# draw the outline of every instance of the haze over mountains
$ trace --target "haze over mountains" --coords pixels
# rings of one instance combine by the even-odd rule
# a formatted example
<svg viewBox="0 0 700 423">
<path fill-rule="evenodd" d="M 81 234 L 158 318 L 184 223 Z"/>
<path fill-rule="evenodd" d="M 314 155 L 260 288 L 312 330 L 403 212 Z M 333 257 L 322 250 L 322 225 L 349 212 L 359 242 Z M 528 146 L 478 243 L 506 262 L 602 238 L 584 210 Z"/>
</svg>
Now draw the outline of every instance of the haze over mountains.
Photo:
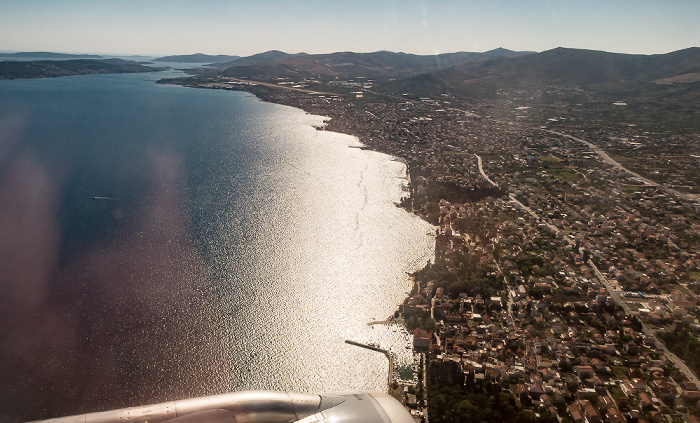
<svg viewBox="0 0 700 423">
<path fill-rule="evenodd" d="M 433 55 L 418 55 L 385 51 L 368 53 L 338 52 L 326 54 L 288 53 L 274 50 L 245 57 L 201 54 L 167 56 L 155 59 L 154 62 L 207 63 L 207 67 L 191 71 L 201 77 L 221 76 L 262 80 L 295 80 L 312 79 L 322 83 L 340 80 L 364 79 L 372 81 L 374 92 L 389 95 L 409 94 L 414 97 L 445 95 L 472 98 L 492 97 L 502 90 L 540 90 L 551 86 L 583 89 L 613 95 L 636 94 L 664 95 L 667 91 L 684 95 L 697 92 L 700 84 L 700 48 L 693 47 L 666 54 L 636 55 L 566 48 L 558 48 L 542 52 L 518 52 L 500 48 L 482 53 L 462 52 Z M 132 71 L 143 71 L 132 63 L 120 62 L 118 67 L 108 61 L 84 60 L 92 56 L 45 52 L 2 53 L 5 58 L 83 59 L 60 64 L 56 61 L 34 62 L 5 62 L 0 70 L 0 78 L 58 76 L 97 72 L 102 73 Z"/>
<path fill-rule="evenodd" d="M 290 54 L 279 51 L 271 51 L 216 64 L 216 70 L 202 70 L 199 76 L 216 74 L 220 76 L 259 79 L 293 79 L 312 78 L 322 81 L 359 78 L 372 79 L 377 92 L 394 95 L 409 93 L 421 96 L 445 94 L 472 97 L 492 96 L 499 90 L 525 90 L 540 89 L 550 86 L 579 87 L 600 92 L 621 93 L 646 87 L 656 89 L 657 81 L 663 80 L 667 85 L 685 84 L 684 89 L 693 89 L 700 78 L 700 48 L 694 47 L 666 54 L 648 55 L 635 55 L 566 48 L 558 48 L 539 53 L 510 51 L 502 48 L 482 53 L 462 52 L 434 55 L 417 55 L 384 51 L 368 53 L 340 52 L 325 54 Z"/>
<path fill-rule="evenodd" d="M 192 63 L 223 63 L 230 62 L 239 58 L 241 56 L 221 55 L 210 55 L 199 53 L 194 54 L 184 55 L 173 55 L 157 58 L 152 61 L 157 62 L 169 62 Z"/>
<path fill-rule="evenodd" d="M 0 57 L 5 58 L 18 58 L 22 59 L 26 58 L 39 59 L 53 60 L 58 59 L 100 59 L 104 57 L 99 55 L 83 54 L 71 54 L 65 53 L 43 52 L 17 52 L 15 53 L 0 53 Z"/>
<path fill-rule="evenodd" d="M 143 72 L 155 72 L 163 69 L 144 65 L 136 62 L 117 59 L 102 59 L 98 60 L 90 59 L 70 59 L 50 60 L 29 61 L 0 61 L 0 79 L 22 79 L 56 77 L 70 76 L 90 74 L 138 73 Z"/>
<path fill-rule="evenodd" d="M 387 84 L 384 88 L 388 93 L 409 89 L 421 92 L 456 92 L 474 95 L 493 93 L 500 89 L 542 89 L 548 86 L 579 87 L 602 92 L 627 92 L 663 79 L 700 72 L 700 48 L 696 47 L 661 55 L 634 55 L 610 53 L 596 51 L 561 48 L 514 58 L 497 58 L 460 64 L 437 72 Z M 692 82 L 692 78 L 686 78 L 685 82 Z"/>
<path fill-rule="evenodd" d="M 308 54 L 304 53 L 290 54 L 275 50 L 237 59 L 227 63 L 218 63 L 216 67 L 226 69 L 227 76 L 262 75 L 270 77 L 288 77 L 306 74 L 322 77 L 384 77 L 406 76 L 435 71 L 459 64 L 494 57 L 513 57 L 530 54 L 532 52 L 516 52 L 504 49 L 497 49 L 482 53 L 462 52 L 433 55 L 420 55 L 382 51 L 369 53 L 339 52 L 324 54 Z"/>
</svg>

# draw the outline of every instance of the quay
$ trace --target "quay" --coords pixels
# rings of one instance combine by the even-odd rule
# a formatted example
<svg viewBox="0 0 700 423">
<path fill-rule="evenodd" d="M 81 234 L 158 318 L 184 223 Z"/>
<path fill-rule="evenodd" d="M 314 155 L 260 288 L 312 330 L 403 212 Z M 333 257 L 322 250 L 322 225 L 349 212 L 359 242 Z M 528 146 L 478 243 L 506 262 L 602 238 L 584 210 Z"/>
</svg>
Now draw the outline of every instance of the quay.
<svg viewBox="0 0 700 423">
<path fill-rule="evenodd" d="M 387 380 L 387 391 L 390 391 L 393 380 L 394 366 L 394 358 L 391 352 L 387 350 L 383 349 L 370 345 L 350 340 L 345 340 L 345 343 L 367 349 L 377 352 L 383 353 L 388 359 L 389 363 L 388 375 Z"/>
<path fill-rule="evenodd" d="M 367 323 L 368 326 L 372 326 L 378 324 L 388 324 L 397 323 L 391 320 L 385 320 L 383 321 L 374 321 Z"/>
</svg>

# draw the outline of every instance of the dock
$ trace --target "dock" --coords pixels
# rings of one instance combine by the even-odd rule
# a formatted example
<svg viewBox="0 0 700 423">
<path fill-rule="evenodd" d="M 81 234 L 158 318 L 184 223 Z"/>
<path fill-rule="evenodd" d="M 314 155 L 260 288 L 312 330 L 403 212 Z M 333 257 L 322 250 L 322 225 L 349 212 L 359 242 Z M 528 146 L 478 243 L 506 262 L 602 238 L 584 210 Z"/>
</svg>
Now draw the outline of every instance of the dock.
<svg viewBox="0 0 700 423">
<path fill-rule="evenodd" d="M 390 324 L 397 323 L 391 320 L 384 320 L 382 321 L 373 321 L 366 324 L 369 326 L 370 326 L 378 324 Z"/>
<path fill-rule="evenodd" d="M 393 380 L 394 366 L 394 359 L 393 354 L 389 351 L 381 348 L 366 344 L 350 340 L 346 340 L 345 343 L 367 349 L 384 354 L 388 358 L 389 364 L 388 374 L 387 381 L 387 391 L 390 391 Z"/>
</svg>

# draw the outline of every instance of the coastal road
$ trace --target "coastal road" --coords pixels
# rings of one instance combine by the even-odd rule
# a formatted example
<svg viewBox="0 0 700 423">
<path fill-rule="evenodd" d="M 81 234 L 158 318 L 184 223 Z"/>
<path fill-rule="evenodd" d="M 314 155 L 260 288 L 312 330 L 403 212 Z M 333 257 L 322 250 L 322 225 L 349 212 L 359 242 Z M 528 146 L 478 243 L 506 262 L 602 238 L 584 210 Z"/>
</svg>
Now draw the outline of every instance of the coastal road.
<svg viewBox="0 0 700 423">
<path fill-rule="evenodd" d="M 661 349 L 664 353 L 687 378 L 697 386 L 700 387 L 700 381 L 696 375 L 692 372 L 682 360 L 669 350 L 668 350 L 663 342 L 657 338 L 655 330 L 648 327 L 642 322 L 642 331 L 644 334 L 652 337 L 657 347 Z M 636 315 L 636 313 L 632 312 L 625 302 L 620 299 L 619 292 L 615 291 L 613 287 L 606 278 L 599 270 L 592 260 L 589 260 L 588 263 L 593 269 L 600 282 L 604 284 L 608 292 L 615 302 L 621 306 L 627 315 Z"/>
<path fill-rule="evenodd" d="M 700 195 L 683 193 L 654 181 L 644 177 L 639 174 L 624 167 L 619 163 L 610 157 L 610 156 L 597 146 L 585 140 L 566 134 L 550 130 L 544 130 L 546 132 L 564 137 L 585 144 L 598 154 L 601 159 L 615 168 L 632 176 L 640 180 L 646 185 L 660 188 L 670 194 L 691 202 L 700 203 Z"/>
</svg>

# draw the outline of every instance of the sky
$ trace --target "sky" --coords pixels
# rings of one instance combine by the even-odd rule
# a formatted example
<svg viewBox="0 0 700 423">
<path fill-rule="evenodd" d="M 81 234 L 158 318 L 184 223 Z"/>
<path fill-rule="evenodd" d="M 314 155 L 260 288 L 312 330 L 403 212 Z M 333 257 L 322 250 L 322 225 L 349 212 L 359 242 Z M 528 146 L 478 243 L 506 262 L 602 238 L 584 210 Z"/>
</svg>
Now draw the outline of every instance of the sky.
<svg viewBox="0 0 700 423">
<path fill-rule="evenodd" d="M 382 50 L 419 54 L 431 54 L 464 51 L 482 52 L 501 47 L 513 50 L 542 51 L 558 47 L 580 48 L 625 53 L 657 54 L 700 45 L 700 0 L 480 0 L 212 0 L 0 0 L 0 51 L 38 51 L 155 56 L 192 53 L 248 55 L 275 49 L 287 52 L 326 53 L 338 51 L 368 52 Z"/>
</svg>

